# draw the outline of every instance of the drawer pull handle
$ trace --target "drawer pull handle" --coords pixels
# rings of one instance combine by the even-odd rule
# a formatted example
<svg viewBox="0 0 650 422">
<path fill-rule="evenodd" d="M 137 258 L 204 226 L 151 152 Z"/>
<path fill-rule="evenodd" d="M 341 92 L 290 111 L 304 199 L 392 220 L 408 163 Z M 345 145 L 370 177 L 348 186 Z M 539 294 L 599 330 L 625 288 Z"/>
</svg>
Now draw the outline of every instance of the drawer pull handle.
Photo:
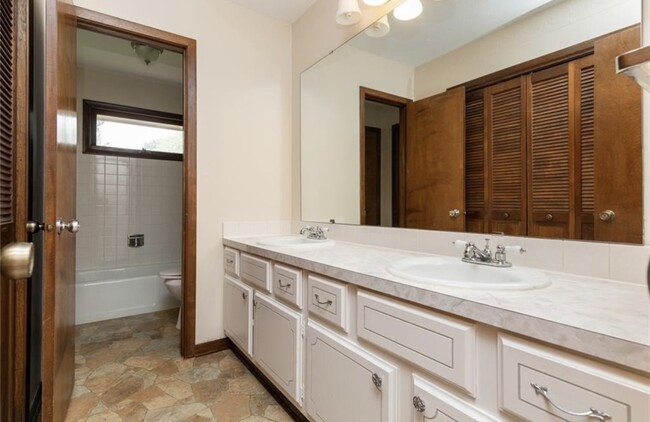
<svg viewBox="0 0 650 422">
<path fill-rule="evenodd" d="M 588 411 L 584 412 L 573 412 L 565 409 L 554 403 L 550 396 L 546 387 L 540 385 L 535 383 L 531 383 L 531 385 L 534 389 L 537 395 L 541 394 L 546 400 L 549 404 L 564 413 L 574 416 L 579 416 L 597 419 L 601 421 L 605 421 L 611 419 L 611 415 L 604 412 L 598 410 L 592 407 Z"/>
<path fill-rule="evenodd" d="M 228 264 L 233 264 L 234 262 L 234 260 L 232 259 L 227 259 L 226 262 Z"/>
<path fill-rule="evenodd" d="M 422 413 L 426 412 L 426 405 L 424 401 L 418 396 L 414 396 L 413 399 L 413 405 L 417 412 Z M 439 411 L 437 408 L 436 411 L 434 415 L 430 417 L 423 415 L 424 420 L 432 420 L 437 418 Z"/>
<path fill-rule="evenodd" d="M 289 288 L 291 287 L 291 283 L 289 283 L 283 284 L 282 280 L 280 279 L 278 279 L 278 281 L 279 287 L 284 289 Z"/>
<path fill-rule="evenodd" d="M 315 298 L 317 303 L 321 305 L 331 306 L 333 303 L 333 301 L 328 299 L 329 300 L 323 301 L 321 301 L 318 294 L 315 294 Z"/>
<path fill-rule="evenodd" d="M 382 379 L 377 373 L 373 373 L 372 376 L 372 381 L 376 388 L 380 390 L 381 390 L 382 384 L 383 383 Z"/>
</svg>

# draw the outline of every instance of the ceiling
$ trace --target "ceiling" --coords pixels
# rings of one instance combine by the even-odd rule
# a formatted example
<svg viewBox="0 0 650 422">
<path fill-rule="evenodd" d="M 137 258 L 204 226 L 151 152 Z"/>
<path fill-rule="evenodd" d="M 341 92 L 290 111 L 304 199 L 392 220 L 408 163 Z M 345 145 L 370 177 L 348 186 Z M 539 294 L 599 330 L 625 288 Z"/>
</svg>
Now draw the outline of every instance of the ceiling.
<svg viewBox="0 0 650 422">
<path fill-rule="evenodd" d="M 77 60 L 79 66 L 92 68 L 150 78 L 166 82 L 182 84 L 183 75 L 183 58 L 182 54 L 166 50 L 165 49 L 157 61 L 147 66 L 144 62 L 137 57 L 128 40 L 81 29 L 77 29 Z"/>
<path fill-rule="evenodd" d="M 362 50 L 414 67 L 435 59 L 529 14 L 535 13 L 544 8 L 564 0 L 445 0 L 439 1 L 423 0 L 423 12 L 417 19 L 405 22 L 398 21 L 389 13 L 390 32 L 387 36 L 380 38 L 372 38 L 362 33 L 351 40 L 349 44 Z"/>
<path fill-rule="evenodd" d="M 290 24 L 294 22 L 308 10 L 317 0 L 228 0 L 231 2 L 256 11 L 262 14 L 285 22 Z"/>
</svg>

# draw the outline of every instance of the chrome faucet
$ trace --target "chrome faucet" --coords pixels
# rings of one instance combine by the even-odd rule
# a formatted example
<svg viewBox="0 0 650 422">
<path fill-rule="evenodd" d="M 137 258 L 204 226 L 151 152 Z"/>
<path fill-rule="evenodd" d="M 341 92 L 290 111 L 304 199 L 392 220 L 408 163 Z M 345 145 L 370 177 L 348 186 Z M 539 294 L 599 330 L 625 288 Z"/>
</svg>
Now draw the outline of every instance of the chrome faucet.
<svg viewBox="0 0 650 422">
<path fill-rule="evenodd" d="M 305 226 L 300 231 L 301 236 L 302 235 L 308 232 L 307 239 L 318 240 L 327 240 L 326 233 L 329 229 L 325 227 L 317 226 Z"/>
<path fill-rule="evenodd" d="M 500 267 L 511 267 L 512 263 L 507 261 L 506 253 L 507 251 L 520 253 L 524 253 L 526 251 L 520 246 L 510 246 L 498 245 L 496 251 L 493 255 L 489 245 L 490 238 L 486 238 L 486 243 L 483 249 L 478 248 L 474 243 L 457 240 L 453 242 L 455 247 L 464 249 L 462 261 L 468 263 Z"/>
</svg>

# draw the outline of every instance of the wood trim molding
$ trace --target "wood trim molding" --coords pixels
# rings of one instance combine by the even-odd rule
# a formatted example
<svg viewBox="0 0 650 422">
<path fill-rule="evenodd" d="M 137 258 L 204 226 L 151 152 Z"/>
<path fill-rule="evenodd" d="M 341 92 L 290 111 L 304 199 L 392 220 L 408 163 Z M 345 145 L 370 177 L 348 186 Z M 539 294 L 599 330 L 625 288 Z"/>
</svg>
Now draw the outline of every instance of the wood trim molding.
<svg viewBox="0 0 650 422">
<path fill-rule="evenodd" d="M 195 345 L 194 352 L 194 357 L 202 356 L 218 352 L 232 348 L 232 343 L 230 339 L 226 337 L 223 338 Z"/>
<path fill-rule="evenodd" d="M 185 136 L 183 162 L 183 250 L 182 255 L 183 289 L 181 339 L 181 355 L 187 358 L 195 356 L 196 304 L 196 146 L 197 139 L 196 120 L 196 67 L 197 55 L 196 40 L 80 7 L 74 7 L 77 18 L 77 27 L 118 37 L 147 43 L 152 45 L 184 54 L 183 102 L 184 132 Z"/>
<path fill-rule="evenodd" d="M 231 349 L 235 355 L 247 368 L 251 372 L 278 403 L 290 416 L 294 421 L 303 422 L 310 422 L 287 397 L 272 383 L 268 377 L 261 372 L 261 370 L 256 367 L 244 352 L 242 352 L 233 342 Z"/>
</svg>

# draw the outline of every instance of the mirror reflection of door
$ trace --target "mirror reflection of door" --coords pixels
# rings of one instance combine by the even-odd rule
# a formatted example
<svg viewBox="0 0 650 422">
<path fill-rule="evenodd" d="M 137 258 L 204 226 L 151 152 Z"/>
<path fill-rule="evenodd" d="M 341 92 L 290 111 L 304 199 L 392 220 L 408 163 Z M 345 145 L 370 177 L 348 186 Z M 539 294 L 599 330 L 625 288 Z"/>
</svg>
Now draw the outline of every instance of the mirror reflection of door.
<svg viewBox="0 0 650 422">
<path fill-rule="evenodd" d="M 362 220 L 365 219 L 365 224 L 370 225 L 380 225 L 381 211 L 381 185 L 382 133 L 381 128 L 366 126 L 365 131 L 364 159 L 365 163 L 364 171 L 365 175 L 364 185 L 365 207 L 362 211 Z"/>
</svg>

